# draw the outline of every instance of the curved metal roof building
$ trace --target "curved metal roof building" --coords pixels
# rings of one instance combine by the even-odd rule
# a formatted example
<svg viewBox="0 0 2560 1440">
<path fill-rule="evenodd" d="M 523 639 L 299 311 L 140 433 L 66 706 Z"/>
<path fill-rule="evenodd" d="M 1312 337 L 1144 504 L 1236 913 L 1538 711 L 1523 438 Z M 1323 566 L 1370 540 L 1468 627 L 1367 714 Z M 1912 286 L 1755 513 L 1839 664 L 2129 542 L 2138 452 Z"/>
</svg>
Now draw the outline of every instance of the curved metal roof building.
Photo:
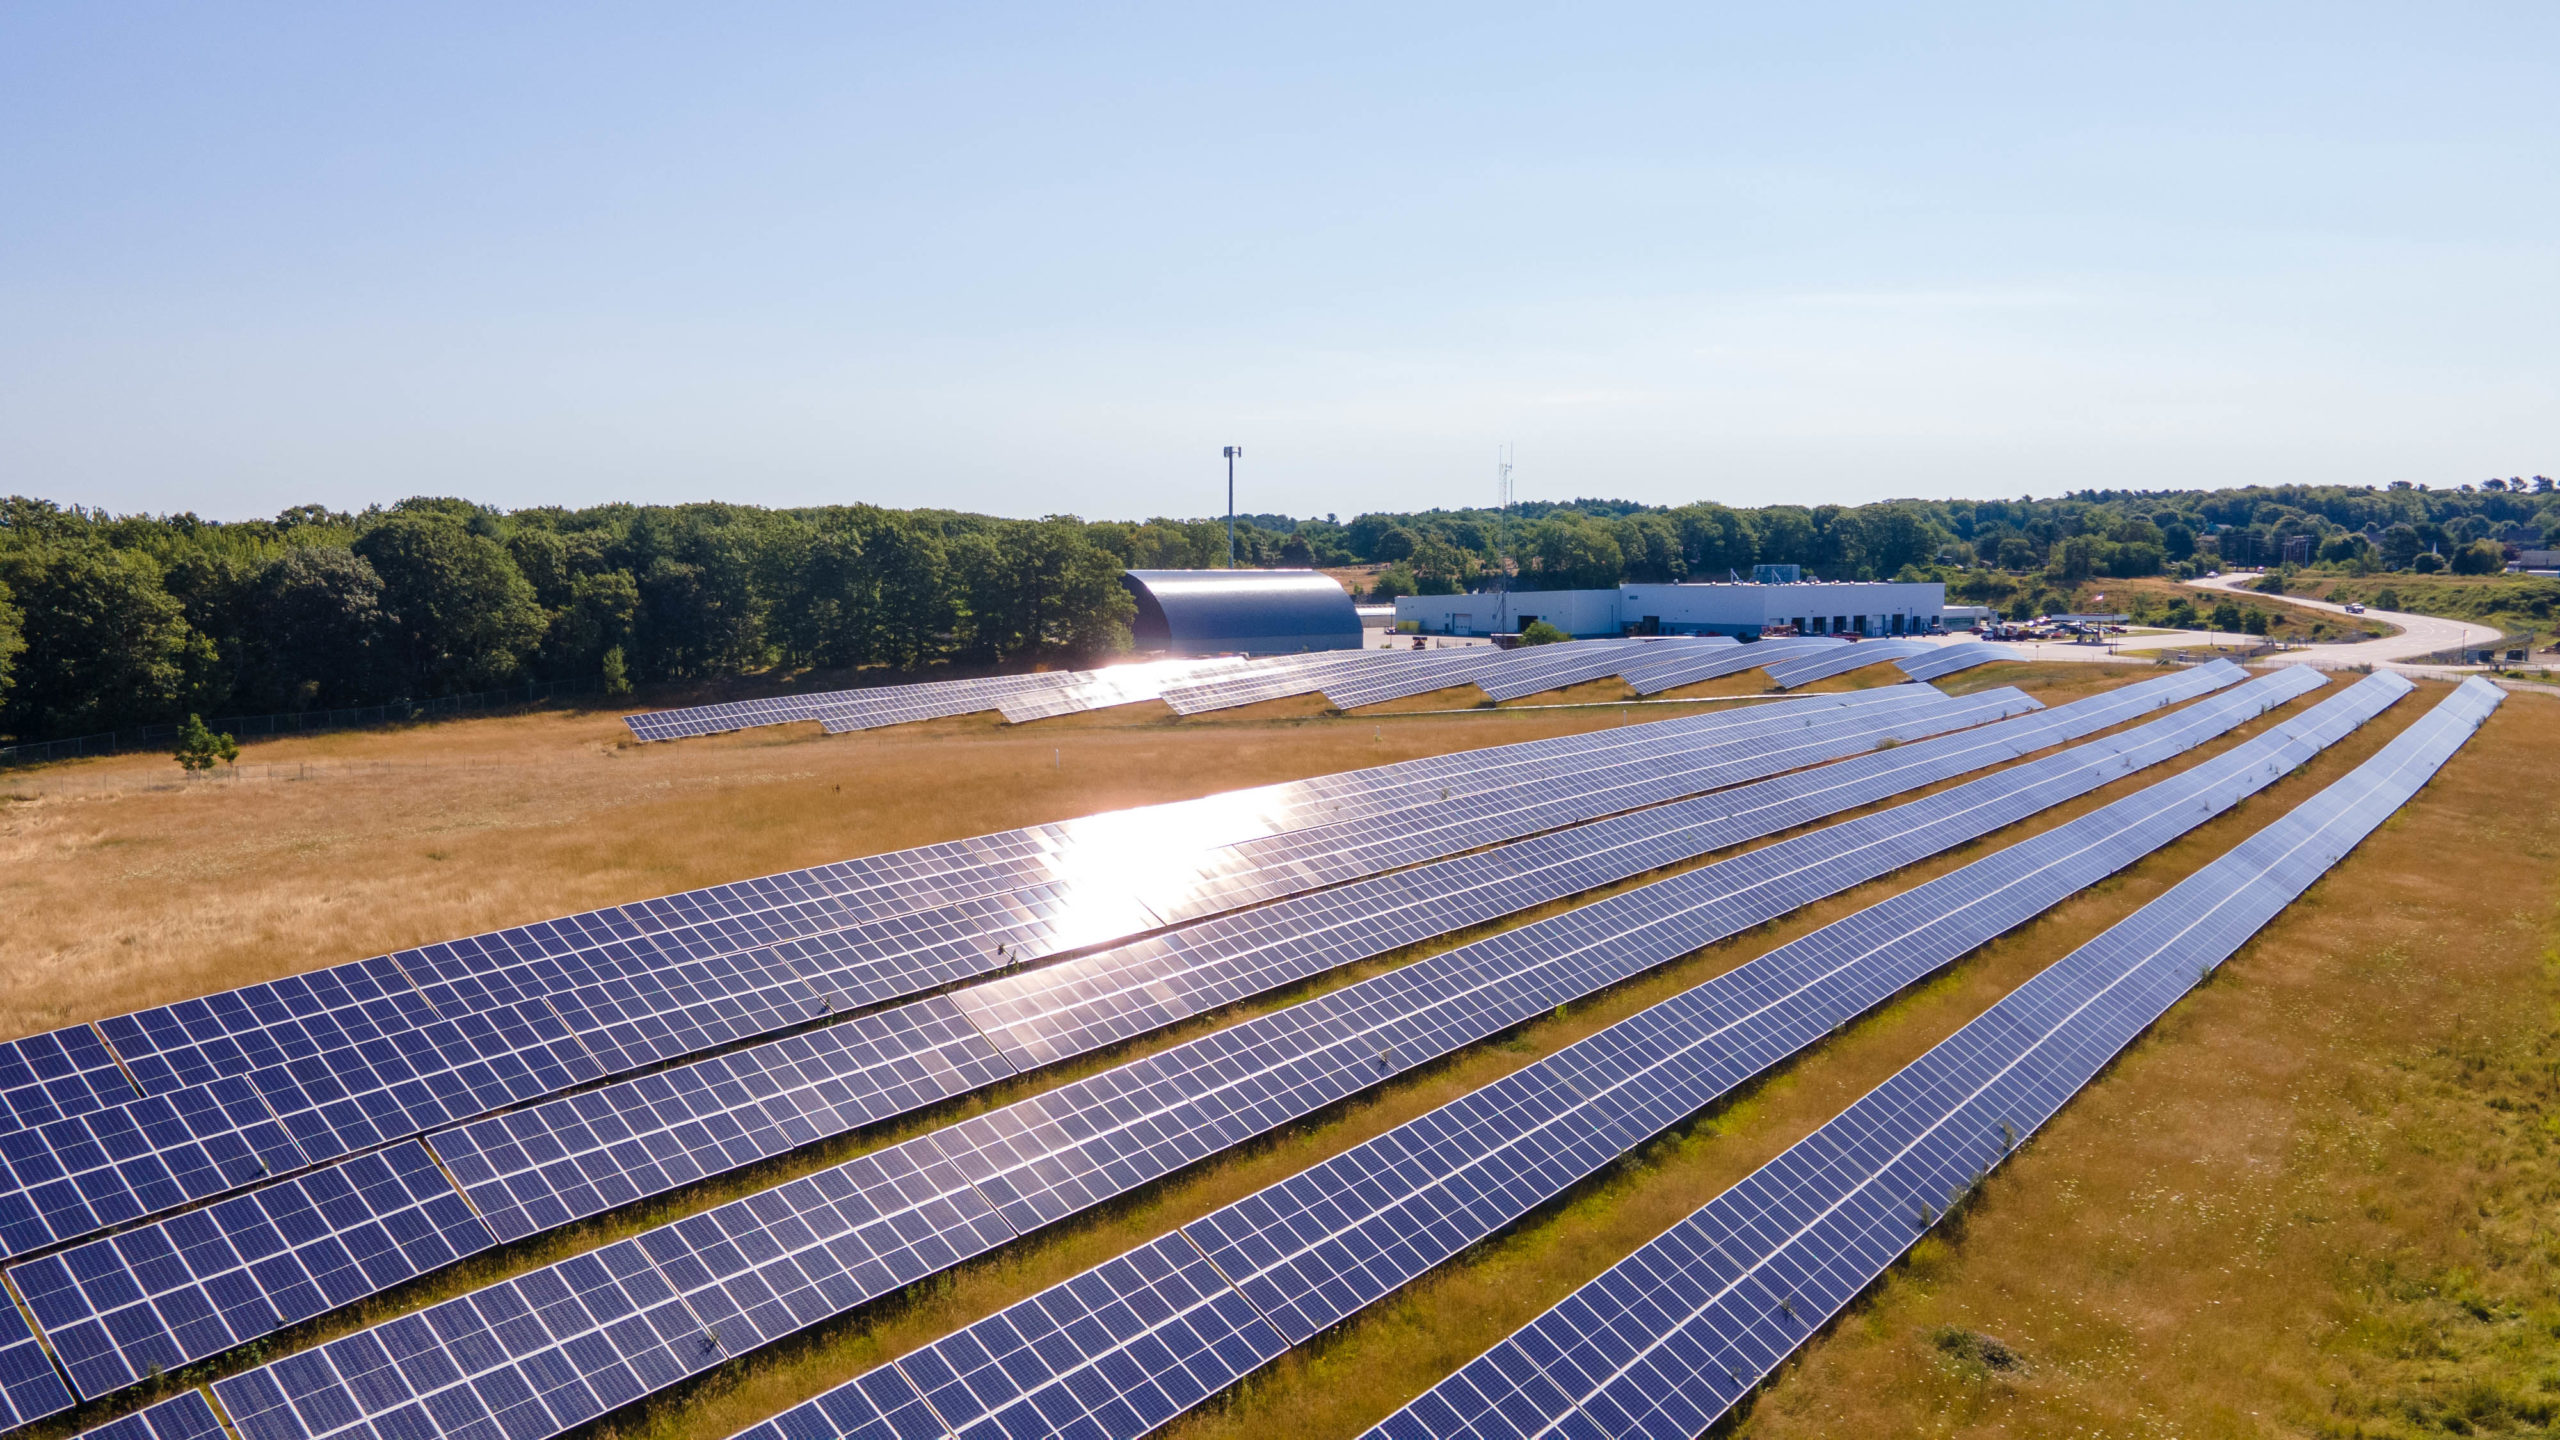
<svg viewBox="0 0 2560 1440">
<path fill-rule="evenodd" d="M 1360 648 L 1363 630 L 1350 598 L 1334 580 L 1314 570 L 1129 570 L 1121 578 L 1138 605 L 1133 631 L 1136 648 L 1180 654 L 1240 653 L 1273 654 Z"/>
</svg>

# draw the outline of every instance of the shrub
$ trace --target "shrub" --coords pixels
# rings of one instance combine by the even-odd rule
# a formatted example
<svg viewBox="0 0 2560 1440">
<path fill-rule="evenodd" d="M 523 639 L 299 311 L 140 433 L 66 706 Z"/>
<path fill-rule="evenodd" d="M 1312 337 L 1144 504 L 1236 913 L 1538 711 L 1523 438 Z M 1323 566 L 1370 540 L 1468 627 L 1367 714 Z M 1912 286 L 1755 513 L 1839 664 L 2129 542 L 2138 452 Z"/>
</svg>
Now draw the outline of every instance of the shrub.
<svg viewBox="0 0 2560 1440">
<path fill-rule="evenodd" d="M 2443 571 L 2446 567 L 2446 562 L 2440 555 L 2430 552 L 2415 555 L 2411 563 L 2411 569 L 2417 574 L 2431 574 Z"/>
<path fill-rule="evenodd" d="M 1543 620 L 1536 620 L 1522 630 L 1520 642 L 1522 646 L 1541 645 L 1568 641 L 1571 637 L 1556 627 Z"/>
<path fill-rule="evenodd" d="M 210 769 L 216 762 L 235 763 L 239 752 L 234 736 L 210 731 L 199 715 L 191 713 L 180 732 L 179 745 L 174 758 L 189 773 Z"/>
</svg>

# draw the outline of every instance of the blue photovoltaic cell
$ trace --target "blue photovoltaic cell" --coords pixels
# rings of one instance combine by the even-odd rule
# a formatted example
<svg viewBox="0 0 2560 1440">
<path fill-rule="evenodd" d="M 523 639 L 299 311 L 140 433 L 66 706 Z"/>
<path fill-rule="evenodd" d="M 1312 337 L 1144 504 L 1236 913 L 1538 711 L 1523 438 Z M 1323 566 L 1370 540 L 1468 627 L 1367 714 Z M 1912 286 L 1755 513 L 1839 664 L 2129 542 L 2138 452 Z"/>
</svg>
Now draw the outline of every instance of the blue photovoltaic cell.
<svg viewBox="0 0 2560 1440">
<path fill-rule="evenodd" d="M 21 1254 L 299 1168 L 308 1162 L 246 1078 L 231 1077 L 0 1135 L 0 1172 L 9 1183 L 0 1193 L 0 1254 Z"/>
<path fill-rule="evenodd" d="M 69 1409 L 75 1400 L 16 1305 L 0 1303 L 0 1428 L 12 1428 Z"/>
<path fill-rule="evenodd" d="M 822 994 L 864 1004 L 1164 922 L 1133 896 L 1070 894 L 1026 906 L 1011 898 L 916 915 L 891 872 L 872 867 L 870 884 L 894 899 L 868 928 L 773 927 L 776 914 L 806 909 L 782 881 L 755 882 L 413 951 L 108 1021 L 154 1080 L 181 1088 L 50 1131 L 0 1138 L 9 1185 L 0 1191 L 0 1246 L 19 1254 L 215 1192 L 102 1170 L 89 1132 L 138 1124 L 144 1111 L 219 1108 L 241 1128 L 230 1141 L 197 1131 L 197 1148 L 227 1147 L 257 1157 L 222 1172 L 224 1189 L 284 1168 L 272 1136 L 280 1126 L 300 1164 L 316 1163 L 548 1095 L 589 1079 L 787 1027 L 826 1012 Z M 1188 894 L 1152 900 L 1179 918 L 1285 893 L 1325 866 L 1329 881 L 1431 857 L 1433 844 L 1462 849 L 1590 817 L 1593 807 L 1647 804 L 1682 793 L 1676 760 L 1767 720 L 1719 715 L 1421 762 L 1269 789 L 1302 823 L 1344 813 L 1373 817 L 1298 824 L 1249 848 L 1229 845 Z M 927 847 L 1002 880 L 1010 859 L 989 870 L 969 847 Z M 1645 778 L 1634 788 L 1585 782 L 1615 773 Z M 1415 805 L 1437 777 L 1449 804 Z M 1118 906 L 1100 933 L 1075 933 Z M 234 1093 L 243 1080 L 256 1094 L 244 1107 Z M 80 1154 L 49 1154 L 53 1135 Z M 1040 831 L 1072 837 L 1076 823 Z"/>
<path fill-rule="evenodd" d="M 1789 689 L 1883 662 L 1932 654 L 1938 647 L 1925 642 L 1906 640 L 1861 641 L 1830 651 L 1769 666 L 1767 672 L 1774 689 Z"/>
<path fill-rule="evenodd" d="M 1630 665 L 1625 678 L 1638 695 L 1652 695 L 1687 685 L 1828 652 L 1850 642 L 1826 637 L 1784 637 L 1762 640 L 1726 651 L 1681 653 Z"/>
<path fill-rule="evenodd" d="M 78 1434 L 73 1440 L 227 1440 L 227 1436 L 202 1390 L 189 1389 L 171 1398 Z"/>
<path fill-rule="evenodd" d="M 95 1030 L 84 1025 L 0 1043 L 0 1129 L 26 1129 L 65 1117 L 93 1112 L 135 1098 L 136 1092 Z"/>
<path fill-rule="evenodd" d="M 905 1403 L 890 1377 L 905 1377 L 952 1435 L 1136 1437 L 1266 1361 L 1280 1347 L 1259 1341 L 1204 1363 L 1201 1314 L 1215 1314 L 1215 1292 L 1103 1317 L 1092 1309 L 1133 1291 L 1131 1265 L 1173 1270 L 1192 1262 L 1183 1237 L 1212 1263 L 1202 1271 L 1236 1287 L 1234 1308 L 1298 1342 L 1488 1234 L 1712 1098 L 1930 971 L 2272 782 L 2409 690 L 2398 677 L 2378 677 L 2317 711 L 2177 777 L 1821 931 L 1607 1030 L 1475 1094 L 936 1343 L 772 1423 L 797 1440 L 883 1434 Z M 2320 686 L 2318 678 L 2295 673 L 2261 680 L 2231 700 L 2272 705 Z M 2150 753 L 2159 759 L 2184 747 L 2164 735 Z M 1086 1325 L 1081 1336 L 1055 1335 L 1070 1320 Z"/>
<path fill-rule="evenodd" d="M 1691 1435 L 1704 1430 L 1895 1261 L 1986 1173 L 1996 1168 L 2123 1048 L 2420 789 L 2503 698 L 2476 677 L 2350 774 L 2037 976 L 1820 1129 L 1381 1423 L 1372 1440 L 1522 1440 L 1540 1436 Z"/>
<path fill-rule="evenodd" d="M 2319 753 L 2414 688 L 2398 675 L 2377 675 L 2313 711 L 2198 766 L 1776 949 L 1426 1116 L 1185 1227 L 1185 1233 L 1292 1343 L 1304 1340 L 1559 1195 L 1564 1188 L 1945 965 L 2213 818 Z"/>
<path fill-rule="evenodd" d="M 1180 1234 L 1171 1234 L 1031 1297 L 894 1363 L 952 1435 L 1136 1436 L 1153 1429 L 1283 1352 L 1288 1345 Z"/>
<path fill-rule="evenodd" d="M 2007 647 L 1978 641 L 1950 643 L 1939 647 L 1931 654 L 1908 658 L 1897 662 L 1907 676 L 1916 681 L 1929 681 L 1986 663 L 2022 660 L 2022 656 Z"/>
<path fill-rule="evenodd" d="M 404 1281 L 495 1243 L 417 1142 L 406 1142 L 159 1222 L 12 1267 L 9 1274 L 84 1398 L 92 1398 L 269 1333 Z"/>
<path fill-rule="evenodd" d="M 1989 730 L 1957 751 L 1922 742 L 1727 792 L 1725 797 L 1678 803 L 1276 904 L 1058 966 L 1046 967 L 800 1036 L 446 1132 L 430 1141 L 500 1237 L 511 1239 L 901 1112 L 1311 974 L 1670 862 L 1751 833 L 1737 818 L 1766 812 L 1820 794 L 1834 810 L 2016 753 L 2013 742 Z M 2017 712 L 2024 697 L 1992 695 L 1975 710 L 1932 711 L 1917 719 L 1877 706 L 1849 712 L 1836 745 L 1822 725 L 1751 743 L 1733 779 L 1805 760 L 1786 748 L 1799 735 L 1829 755 Z"/>
<path fill-rule="evenodd" d="M 947 998 L 937 998 L 519 1111 L 432 1136 L 428 1142 L 499 1238 L 508 1241 L 735 1168 L 976 1088 L 1013 1073 Z"/>
<path fill-rule="evenodd" d="M 1527 989 L 1495 977 L 1509 962 L 1457 953 L 1462 968 L 1436 980 L 1444 956 L 1406 968 L 1396 988 L 1371 983 L 1280 1013 L 1278 1030 L 1253 1022 L 1099 1076 L 1097 1125 L 1071 1115 L 1044 1122 L 1030 1109 L 1049 1095 L 995 1112 L 992 1143 L 1010 1149 L 1001 1159 L 967 1121 L 638 1237 L 634 1242 L 704 1354 L 735 1354 L 1004 1242 L 1024 1227 L 1006 1221 L 971 1175 L 1004 1169 L 1015 1197 L 1043 1171 L 1042 1148 L 1093 1198 L 1373 1082 L 1376 1078 L 1611 981 L 1644 959 L 1545 968 L 1549 980 Z M 431 1417 L 449 1433 L 474 1433 L 479 1413 L 451 1393 L 462 1386 L 488 1411 L 522 1390 L 544 1396 L 539 1414 L 562 1426 L 579 1423 L 612 1387 L 561 1382 L 556 1398 L 534 1376 L 585 1376 L 592 1367 L 566 1353 L 583 1339 L 550 1325 L 498 1334 L 485 1357 L 422 1390 L 415 1379 L 370 1394 L 358 1377 L 373 1372 L 368 1347 L 390 1346 L 380 1327 L 222 1382 L 216 1389 L 255 1440 L 407 1440 L 412 1416 Z M 2238 672 L 2226 667 L 2176 675 L 2047 714 L 2066 716 L 2038 735 L 2013 742 L 2028 749 L 2226 685 Z M 1209 1081 L 1199 1098 L 1233 1121 L 1233 1135 L 1175 1134 L 1169 1115 L 1119 1117 L 1107 1107 L 1123 1099 L 1159 1113 L 1190 1076 Z M 2255 711 L 2210 700 L 2184 724 L 2200 738 Z M 2112 775 L 2134 760 L 2112 740 L 2103 755 L 2076 765 Z M 1382 1053 L 1374 1029 L 1399 1004 L 1414 1011 Z M 1336 1035 L 1313 1071 L 1296 1062 L 1293 1047 Z M 544 1433 L 533 1409 L 517 1408 L 518 1440 Z M 1825 869 L 1826 850 L 1789 842 L 1803 866 Z M 2052 778 L 2040 770 L 2011 787 L 2032 788 Z M 1089 1135 L 1088 1148 L 1072 1156 L 1057 1148 Z M 1246 1111 L 1233 1105 L 1247 1094 L 1261 1097 Z M 671 1307 L 659 1332 L 680 1323 Z M 1873 848 L 1856 838 L 1850 855 Z"/>
<path fill-rule="evenodd" d="M 964 991 L 510 1114 L 429 1138 L 500 1240 L 523 1236 L 979 1086 L 1012 1071 L 953 1006 Z M 1918 742 L 1731 791 L 1729 801 L 1691 802 L 1605 821 L 1580 847 L 1572 832 L 1528 842 L 1532 852 L 1557 856 L 1544 875 L 1518 866 L 1487 870 L 1501 852 L 1481 853 L 1251 914 L 1260 924 L 1235 934 L 1184 931 L 1179 960 L 1206 970 L 1222 941 L 1237 945 L 1236 958 L 1263 951 L 1313 919 L 1299 910 L 1335 912 L 1388 884 L 1412 916 L 1405 931 L 1359 930 L 1382 949 L 1460 923 L 1452 867 L 1465 867 L 1492 915 L 1537 902 L 1542 884 L 1560 895 L 1806 817 L 1815 796 L 1832 811 L 2017 754 L 2030 741 L 1993 726 L 1967 733 L 1958 749 L 1920 738 L 1931 730 L 2014 713 L 2033 702 L 2000 692 L 1921 712 L 1897 705 L 1844 706 L 1858 750 L 1887 738 Z M 1283 959 L 1266 954 L 1208 977 L 1167 969 L 1196 1006 L 1250 993 L 1355 957 L 1337 943 Z M 1134 1017 L 1110 994 L 1035 1007 L 1041 1023 L 1070 1027 L 1088 1049 L 1126 1032 Z M 2082 704 L 2040 722 L 2035 743 L 2091 728 L 2153 701 L 2120 698 Z M 1750 770 L 1785 768 L 1790 744 L 1821 743 L 1827 720 L 1759 746 Z M 1005 982 L 1018 1008 L 1049 969 Z M 1053 1032 L 1039 1042 L 1051 1057 L 1073 1051 Z M 1059 974 L 1061 992 L 1082 989 L 1088 976 Z M 1173 959 L 1163 942 L 1146 942 L 1150 956 Z M 1152 1024 L 1179 1018 L 1167 999 Z M 1112 977 L 1121 991 L 1140 983 L 1125 971 Z M 2216 683 L 2203 677 L 2178 683 L 2191 689 Z"/>
<path fill-rule="evenodd" d="M 1241 672 L 1167 688 L 1162 698 L 1178 715 L 1194 715 L 1320 691 L 1333 677 L 1374 666 L 1395 666 L 1438 652 L 1403 649 L 1323 652 L 1285 657 Z"/>
</svg>

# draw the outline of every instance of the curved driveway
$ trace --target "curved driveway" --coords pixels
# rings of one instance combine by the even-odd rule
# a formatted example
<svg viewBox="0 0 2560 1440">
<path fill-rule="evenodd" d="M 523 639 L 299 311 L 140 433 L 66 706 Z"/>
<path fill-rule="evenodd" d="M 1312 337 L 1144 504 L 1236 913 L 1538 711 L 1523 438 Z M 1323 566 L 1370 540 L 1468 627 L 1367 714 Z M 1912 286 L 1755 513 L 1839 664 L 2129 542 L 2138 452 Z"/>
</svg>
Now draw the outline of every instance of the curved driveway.
<svg viewBox="0 0 2560 1440">
<path fill-rule="evenodd" d="M 2262 664 L 2313 664 L 2326 668 L 2366 665 L 2394 666 L 2436 652 L 2487 645 L 2501 638 L 2502 632 L 2496 628 L 2440 617 L 2368 609 L 2364 617 L 2400 627 L 2400 635 L 2350 644 L 2314 646 L 2264 657 Z M 2250 573 L 2185 581 L 2198 589 L 2240 593 L 2258 577 Z M 2346 615 L 2343 605 L 2288 595 L 2279 597 L 2287 604 Z"/>
</svg>

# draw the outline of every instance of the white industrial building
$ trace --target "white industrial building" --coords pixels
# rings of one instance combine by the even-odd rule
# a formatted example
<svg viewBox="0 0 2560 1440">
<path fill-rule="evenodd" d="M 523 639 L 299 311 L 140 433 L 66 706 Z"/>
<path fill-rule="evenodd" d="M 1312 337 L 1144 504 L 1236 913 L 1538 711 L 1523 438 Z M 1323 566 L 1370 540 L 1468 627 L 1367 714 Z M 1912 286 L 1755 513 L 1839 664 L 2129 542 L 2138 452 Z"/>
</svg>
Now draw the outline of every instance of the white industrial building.
<svg viewBox="0 0 2560 1440">
<path fill-rule="evenodd" d="M 1933 633 L 1943 628 L 1944 586 L 1936 582 L 1809 582 L 1632 584 L 1605 590 L 1528 590 L 1398 598 L 1397 622 L 1425 634 L 1482 635 L 1516 632 L 1537 620 L 1576 637 L 1667 634 L 1721 634 L 1749 638 L 1788 627 L 1798 634 L 1886 636 Z"/>
</svg>

